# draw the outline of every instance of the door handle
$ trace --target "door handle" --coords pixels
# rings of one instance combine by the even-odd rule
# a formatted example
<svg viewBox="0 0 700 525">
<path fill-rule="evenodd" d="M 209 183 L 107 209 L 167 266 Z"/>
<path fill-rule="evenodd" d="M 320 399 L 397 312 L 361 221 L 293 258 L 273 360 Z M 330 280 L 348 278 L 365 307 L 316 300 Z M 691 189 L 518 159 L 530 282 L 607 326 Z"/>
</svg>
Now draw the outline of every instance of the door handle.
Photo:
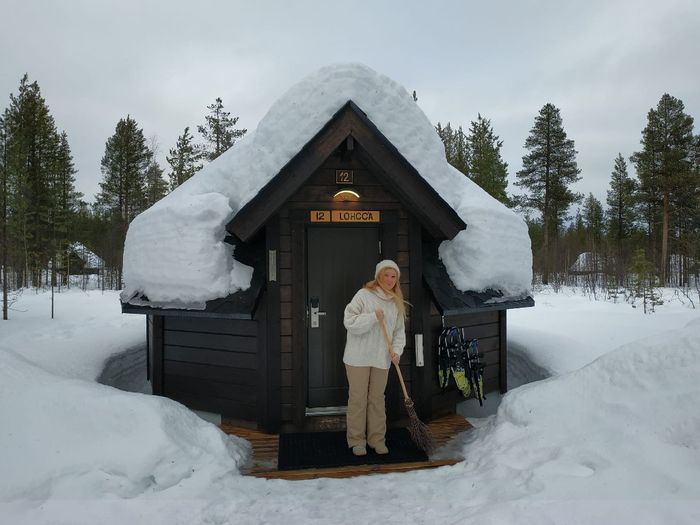
<svg viewBox="0 0 700 525">
<path fill-rule="evenodd" d="M 317 328 L 320 326 L 319 319 L 320 316 L 325 316 L 326 312 L 320 311 L 320 306 L 318 297 L 312 297 L 310 300 L 310 310 L 311 324 L 311 328 Z"/>
</svg>

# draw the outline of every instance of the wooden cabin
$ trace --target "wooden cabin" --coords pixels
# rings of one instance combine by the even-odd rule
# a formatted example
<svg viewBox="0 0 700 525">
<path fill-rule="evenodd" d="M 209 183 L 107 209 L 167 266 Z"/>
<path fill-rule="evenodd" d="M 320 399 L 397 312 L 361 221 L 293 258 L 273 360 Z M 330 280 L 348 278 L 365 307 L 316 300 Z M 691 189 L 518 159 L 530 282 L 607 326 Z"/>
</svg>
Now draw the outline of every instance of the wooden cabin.
<svg viewBox="0 0 700 525">
<path fill-rule="evenodd" d="M 513 301 L 494 300 L 499 293 L 464 293 L 455 288 L 437 254 L 440 241 L 453 238 L 467 225 L 352 101 L 348 101 L 318 133 L 229 221 L 227 242 L 234 245 L 236 259 L 254 268 L 251 288 L 207 303 L 204 310 L 177 310 L 122 303 L 123 312 L 147 314 L 148 372 L 154 394 L 166 396 L 195 409 L 216 413 L 225 418 L 272 432 L 299 431 L 324 428 L 330 414 L 342 414 L 347 400 L 347 383 L 342 359 L 346 333 L 342 322 L 344 308 L 357 290 L 372 277 L 378 260 L 394 259 L 401 268 L 401 287 L 408 303 L 407 344 L 400 364 L 419 416 L 426 420 L 454 411 L 462 399 L 454 386 L 444 391 L 438 386 L 437 337 L 444 326 L 466 327 L 466 336 L 479 339 L 479 350 L 485 353 L 485 392 L 506 392 L 506 310 L 535 304 L 530 297 Z M 395 373 L 391 373 L 386 399 L 389 421 L 400 419 L 404 405 Z"/>
</svg>

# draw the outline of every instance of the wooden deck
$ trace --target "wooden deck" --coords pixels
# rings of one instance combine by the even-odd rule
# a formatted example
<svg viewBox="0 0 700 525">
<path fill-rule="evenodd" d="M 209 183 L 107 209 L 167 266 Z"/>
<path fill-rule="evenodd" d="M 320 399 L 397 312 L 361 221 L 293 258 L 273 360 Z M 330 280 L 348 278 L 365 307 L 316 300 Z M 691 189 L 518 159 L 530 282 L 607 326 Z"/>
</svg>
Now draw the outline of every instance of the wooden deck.
<svg viewBox="0 0 700 525">
<path fill-rule="evenodd" d="M 229 434 L 233 434 L 252 442 L 252 458 L 242 470 L 243 474 L 258 477 L 293 480 L 310 479 L 325 477 L 334 478 L 344 478 L 372 474 L 396 472 L 404 472 L 413 470 L 433 468 L 458 463 L 463 458 L 439 459 L 420 462 L 373 465 L 363 465 L 344 467 L 282 471 L 277 471 L 278 446 L 279 438 L 278 434 L 270 434 L 259 431 L 223 423 L 220 429 Z M 468 430 L 473 427 L 460 415 L 450 415 L 431 421 L 427 425 L 435 441 L 437 447 L 443 446 L 459 433 Z"/>
</svg>

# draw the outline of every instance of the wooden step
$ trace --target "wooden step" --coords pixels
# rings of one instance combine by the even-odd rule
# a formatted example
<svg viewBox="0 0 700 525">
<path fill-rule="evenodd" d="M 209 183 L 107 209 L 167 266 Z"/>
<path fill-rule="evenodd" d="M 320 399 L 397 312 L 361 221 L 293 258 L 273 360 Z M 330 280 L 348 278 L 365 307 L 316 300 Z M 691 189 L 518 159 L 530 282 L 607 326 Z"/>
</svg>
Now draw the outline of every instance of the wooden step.
<svg viewBox="0 0 700 525">
<path fill-rule="evenodd" d="M 344 478 L 365 475 L 395 472 L 405 472 L 414 470 L 435 468 L 458 463 L 463 458 L 454 458 L 404 463 L 366 465 L 313 469 L 306 469 L 283 471 L 277 470 L 279 435 L 233 425 L 223 422 L 220 428 L 226 433 L 236 435 L 249 441 L 252 447 L 251 456 L 248 462 L 242 469 L 242 473 L 246 475 L 271 479 L 286 479 L 291 480 L 312 479 L 324 477 L 333 478 Z M 472 428 L 468 421 L 461 416 L 454 414 L 439 418 L 427 423 L 428 428 L 434 439 L 437 448 L 444 446 L 458 434 Z"/>
<path fill-rule="evenodd" d="M 248 474 L 252 476 L 270 479 L 303 480 L 305 479 L 328 478 L 344 478 L 374 474 L 380 474 L 411 471 L 415 470 L 428 469 L 457 464 L 462 459 L 444 459 L 422 462 L 418 462 L 387 464 L 364 465 L 315 469 L 306 469 L 282 471 L 274 471 L 252 472 Z"/>
</svg>

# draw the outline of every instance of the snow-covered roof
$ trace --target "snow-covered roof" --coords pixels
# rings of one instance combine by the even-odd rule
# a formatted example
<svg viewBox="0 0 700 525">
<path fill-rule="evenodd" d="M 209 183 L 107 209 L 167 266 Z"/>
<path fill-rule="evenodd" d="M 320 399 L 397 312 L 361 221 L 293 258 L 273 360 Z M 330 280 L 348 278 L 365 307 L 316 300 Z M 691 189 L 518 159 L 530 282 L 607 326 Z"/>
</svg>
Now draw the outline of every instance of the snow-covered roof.
<svg viewBox="0 0 700 525">
<path fill-rule="evenodd" d="M 93 252 L 83 244 L 79 242 L 75 242 L 70 245 L 71 251 L 79 258 L 85 263 L 86 267 L 93 268 L 100 268 L 103 264 L 102 259 Z"/>
<path fill-rule="evenodd" d="M 604 263 L 605 261 L 603 255 L 592 252 L 583 252 L 578 255 L 576 260 L 570 267 L 569 271 L 575 273 L 590 273 L 603 271 Z"/>
<path fill-rule="evenodd" d="M 249 286 L 252 269 L 235 260 L 232 247 L 224 242 L 226 223 L 303 148 L 343 105 L 352 100 L 417 171 L 464 220 L 468 227 L 451 240 L 442 242 L 438 251 L 455 286 L 462 291 L 500 290 L 507 296 L 523 296 L 530 292 L 532 260 L 529 234 L 523 220 L 447 163 L 443 144 L 431 123 L 409 93 L 396 82 L 361 64 L 344 64 L 324 67 L 295 85 L 273 105 L 254 130 L 170 194 L 134 219 L 128 230 L 124 252 L 124 287 L 122 298 L 127 301 L 137 294 L 143 294 L 153 303 L 203 307 L 205 301 L 222 297 Z"/>
</svg>

